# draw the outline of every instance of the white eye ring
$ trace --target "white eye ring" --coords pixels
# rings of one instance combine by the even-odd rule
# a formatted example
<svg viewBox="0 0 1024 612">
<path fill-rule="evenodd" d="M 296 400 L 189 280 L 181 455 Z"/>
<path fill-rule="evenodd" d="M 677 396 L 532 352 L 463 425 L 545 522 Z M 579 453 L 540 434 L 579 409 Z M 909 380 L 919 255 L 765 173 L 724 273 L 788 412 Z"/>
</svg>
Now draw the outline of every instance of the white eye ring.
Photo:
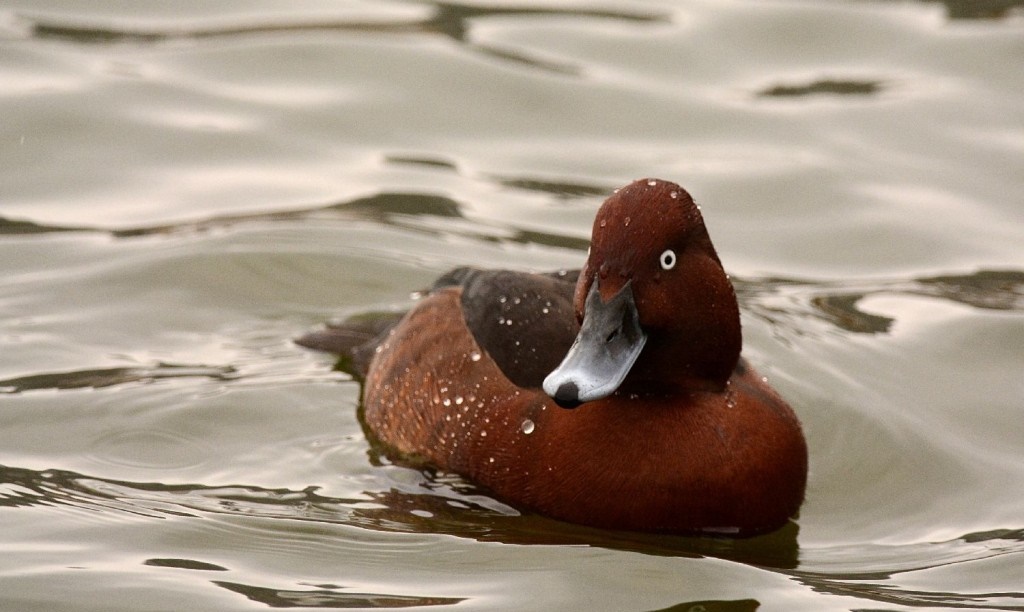
<svg viewBox="0 0 1024 612">
<path fill-rule="evenodd" d="M 662 269 L 667 270 L 671 270 L 676 265 L 677 257 L 674 251 L 670 249 L 666 249 L 660 256 L 660 264 Z"/>
</svg>

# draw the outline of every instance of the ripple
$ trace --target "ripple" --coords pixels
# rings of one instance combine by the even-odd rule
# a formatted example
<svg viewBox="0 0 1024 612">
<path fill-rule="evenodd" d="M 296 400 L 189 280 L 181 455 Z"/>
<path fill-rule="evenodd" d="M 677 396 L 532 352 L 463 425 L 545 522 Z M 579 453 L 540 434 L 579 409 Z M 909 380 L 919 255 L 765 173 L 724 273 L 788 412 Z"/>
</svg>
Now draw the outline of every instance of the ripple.
<svg viewBox="0 0 1024 612">
<path fill-rule="evenodd" d="M 899 545 L 870 544 L 810 549 L 801 552 L 801 569 L 790 572 L 797 580 L 821 592 L 850 596 L 897 605 L 968 607 L 972 609 L 1021 610 L 1024 592 L 1008 590 L 997 592 L 956 592 L 921 588 L 921 577 L 933 571 L 956 566 L 979 565 L 990 559 L 1007 556 L 1024 557 L 1024 529 L 999 529 L 969 534 L 947 541 L 914 543 Z"/>
<path fill-rule="evenodd" d="M 199 441 L 171 431 L 135 429 L 129 430 L 115 431 L 99 437 L 93 443 L 89 456 L 100 463 L 128 467 L 152 469 L 177 469 L 197 467 L 206 462 L 205 457 L 210 456 L 210 450 L 202 445 Z"/>
<path fill-rule="evenodd" d="M 779 278 L 751 279 L 733 279 L 741 306 L 755 316 L 769 323 L 784 337 L 789 334 L 814 335 L 813 328 L 807 324 L 816 320 L 845 331 L 860 334 L 889 334 L 895 319 L 868 312 L 861 305 L 869 297 L 883 295 L 897 295 L 933 298 L 984 310 L 1024 312 L 1024 270 L 1003 270 L 981 270 L 966 274 L 952 274 L 905 279 L 884 279 L 861 281 L 814 281 Z"/>
<path fill-rule="evenodd" d="M 581 72 L 580 66 L 548 60 L 522 50 L 500 48 L 479 42 L 469 35 L 474 25 L 482 20 L 512 16 L 530 18 L 554 18 L 563 17 L 604 19 L 636 23 L 663 23 L 669 20 L 668 14 L 574 8 L 501 6 L 493 7 L 444 2 L 428 3 L 431 10 L 421 18 L 331 19 L 270 23 L 258 22 L 226 24 L 208 28 L 189 27 L 171 24 L 149 28 L 135 28 L 104 24 L 88 25 L 44 17 L 20 16 L 29 24 L 23 28 L 31 37 L 44 40 L 59 40 L 80 44 L 104 45 L 117 44 L 151 45 L 177 41 L 261 36 L 284 34 L 308 34 L 318 32 L 365 33 L 381 35 L 408 36 L 434 35 L 444 37 L 477 54 L 549 73 L 575 75 Z"/>
<path fill-rule="evenodd" d="M 100 388 L 139 382 L 150 382 L 161 379 L 188 377 L 203 377 L 221 380 L 229 380 L 235 378 L 236 370 L 230 366 L 211 366 L 158 363 L 151 367 L 129 367 L 107 368 L 52 372 L 0 380 L 0 393 L 19 393 L 38 390 L 62 390 L 88 388 Z"/>
</svg>

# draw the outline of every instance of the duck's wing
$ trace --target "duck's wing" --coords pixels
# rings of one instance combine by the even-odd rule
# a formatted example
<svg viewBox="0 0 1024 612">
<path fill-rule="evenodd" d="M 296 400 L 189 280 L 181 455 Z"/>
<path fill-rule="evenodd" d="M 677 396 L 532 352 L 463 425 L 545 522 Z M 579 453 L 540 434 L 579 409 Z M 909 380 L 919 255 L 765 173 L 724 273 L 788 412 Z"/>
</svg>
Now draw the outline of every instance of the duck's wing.
<svg viewBox="0 0 1024 612">
<path fill-rule="evenodd" d="M 510 381 L 518 386 L 539 388 L 544 377 L 558 365 L 575 338 L 578 328 L 573 311 L 572 298 L 579 271 L 563 271 L 541 274 L 502 270 L 485 270 L 462 266 L 443 275 L 433 284 L 432 292 L 458 288 L 461 292 L 461 312 L 451 316 L 461 316 L 479 346 L 489 354 Z M 294 341 L 302 346 L 340 356 L 339 368 L 361 379 L 365 378 L 376 348 L 406 313 L 402 312 L 374 312 L 357 315 L 339 322 L 328 323 L 324 328 L 307 333 Z"/>
<path fill-rule="evenodd" d="M 477 344 L 486 351 L 511 382 L 520 387 L 539 388 L 545 376 L 559 364 L 574 340 L 578 330 L 572 303 L 578 271 L 536 274 L 504 270 L 483 270 L 471 268 L 458 268 L 440 278 L 434 290 L 455 286 L 461 288 L 462 315 Z"/>
</svg>

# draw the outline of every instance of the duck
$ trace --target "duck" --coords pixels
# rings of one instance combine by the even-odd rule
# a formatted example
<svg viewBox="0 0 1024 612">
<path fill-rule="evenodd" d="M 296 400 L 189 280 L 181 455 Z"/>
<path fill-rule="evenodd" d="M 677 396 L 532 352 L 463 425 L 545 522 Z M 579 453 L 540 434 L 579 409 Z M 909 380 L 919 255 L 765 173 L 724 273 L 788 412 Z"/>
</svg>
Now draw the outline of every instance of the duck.
<svg viewBox="0 0 1024 612">
<path fill-rule="evenodd" d="M 774 531 L 793 521 L 805 497 L 809 451 L 796 413 L 742 355 L 740 313 L 734 288 L 709 237 L 700 209 L 686 190 L 670 181 L 644 177 L 614 191 L 596 211 L 588 255 L 580 270 L 543 273 L 461 267 L 442 275 L 408 311 L 381 318 L 352 318 L 298 337 L 299 345 L 340 355 L 361 382 L 363 424 L 389 456 L 410 465 L 457 473 L 510 506 L 563 521 L 602 529 L 679 534 L 746 537 Z"/>
</svg>

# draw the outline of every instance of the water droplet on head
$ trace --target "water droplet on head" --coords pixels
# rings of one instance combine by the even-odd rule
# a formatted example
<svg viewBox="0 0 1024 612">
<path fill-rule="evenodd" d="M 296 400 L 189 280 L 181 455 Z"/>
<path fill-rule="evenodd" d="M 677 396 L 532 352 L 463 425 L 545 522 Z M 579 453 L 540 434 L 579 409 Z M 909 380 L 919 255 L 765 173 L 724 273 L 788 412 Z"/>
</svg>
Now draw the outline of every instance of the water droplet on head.
<svg viewBox="0 0 1024 612">
<path fill-rule="evenodd" d="M 531 419 L 527 419 L 522 422 L 521 427 L 521 431 L 525 434 L 529 435 L 535 430 L 535 424 Z"/>
<path fill-rule="evenodd" d="M 470 353 L 470 360 L 474 362 L 478 362 L 481 358 L 481 354 L 475 351 Z"/>
<path fill-rule="evenodd" d="M 628 227 L 631 221 L 631 219 L 628 215 L 624 220 L 624 226 L 626 226 Z"/>
<path fill-rule="evenodd" d="M 669 194 L 670 198 L 675 199 L 679 198 L 678 197 L 678 192 L 673 190 Z"/>
<path fill-rule="evenodd" d="M 647 185 L 652 187 L 657 185 L 657 181 L 653 179 L 651 179 L 647 181 Z"/>
<path fill-rule="evenodd" d="M 599 227 L 603 228 L 606 227 L 607 223 L 608 222 L 604 219 L 602 219 L 599 224 Z"/>
<path fill-rule="evenodd" d="M 443 405 L 447 407 L 450 406 L 451 406 L 451 401 L 449 398 L 445 398 L 442 402 Z"/>
</svg>

